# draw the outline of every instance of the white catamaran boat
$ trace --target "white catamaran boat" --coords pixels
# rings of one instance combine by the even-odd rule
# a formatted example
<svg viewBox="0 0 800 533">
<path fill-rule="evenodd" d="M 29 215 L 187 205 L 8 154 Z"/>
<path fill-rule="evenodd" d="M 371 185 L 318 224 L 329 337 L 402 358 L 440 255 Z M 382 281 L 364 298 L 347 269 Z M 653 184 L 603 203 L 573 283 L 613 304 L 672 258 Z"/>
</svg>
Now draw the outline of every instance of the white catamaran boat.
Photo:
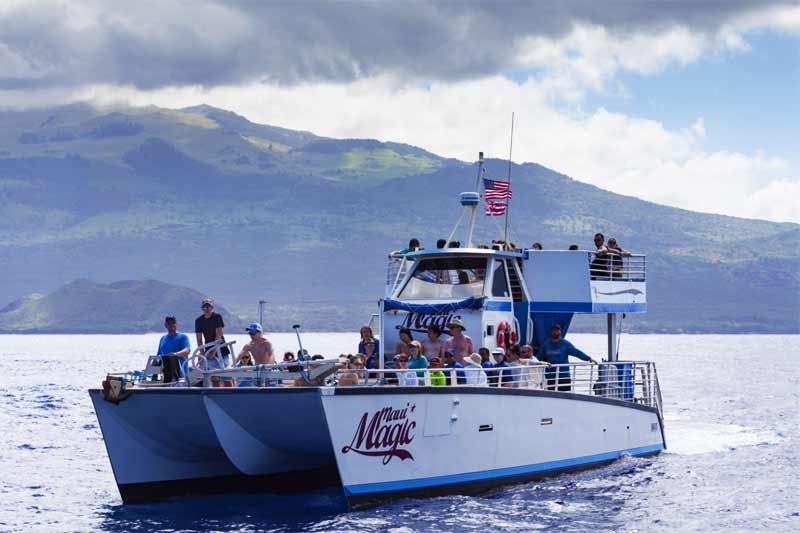
<svg viewBox="0 0 800 533">
<path fill-rule="evenodd" d="M 220 350 L 220 343 L 198 348 L 190 360 L 184 380 L 174 385 L 157 382 L 158 367 L 108 376 L 101 389 L 89 390 L 123 501 L 134 502 L 193 493 L 252 491 L 301 491 L 339 484 L 351 508 L 401 496 L 476 492 L 490 487 L 605 464 L 624 455 L 642 456 L 660 453 L 666 447 L 657 372 L 653 362 L 618 359 L 617 340 L 619 315 L 646 312 L 646 257 L 637 255 L 612 260 L 586 251 L 514 250 L 489 249 L 472 245 L 476 210 L 482 199 L 478 192 L 461 193 L 460 201 L 469 217 L 466 246 L 390 255 L 385 296 L 379 302 L 380 368 L 360 372 L 357 385 L 338 385 L 342 363 L 335 359 L 203 371 L 203 350 Z M 449 385 L 433 385 L 432 369 L 418 370 L 420 386 L 397 386 L 391 378 L 397 370 L 383 367 L 401 327 L 422 333 L 433 323 L 445 328 L 454 319 L 460 319 L 476 347 L 494 348 L 514 338 L 521 344 L 541 345 L 553 324 L 559 324 L 565 336 L 574 313 L 606 313 L 608 328 L 607 362 L 599 364 L 523 365 L 501 373 L 484 385 L 464 384 L 458 373 L 482 371 L 445 369 Z M 250 387 L 210 388 L 212 376 L 229 376 Z M 568 385 L 554 385 L 555 374 L 572 377 Z"/>
</svg>

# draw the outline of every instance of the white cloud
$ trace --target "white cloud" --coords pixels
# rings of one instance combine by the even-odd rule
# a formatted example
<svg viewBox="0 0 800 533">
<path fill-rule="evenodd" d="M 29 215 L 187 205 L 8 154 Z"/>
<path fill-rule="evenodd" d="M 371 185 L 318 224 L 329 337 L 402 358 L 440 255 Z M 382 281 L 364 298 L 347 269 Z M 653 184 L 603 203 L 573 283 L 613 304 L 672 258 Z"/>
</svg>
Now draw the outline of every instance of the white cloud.
<svg viewBox="0 0 800 533">
<path fill-rule="evenodd" d="M 514 155 L 515 161 L 534 161 L 604 189 L 682 208 L 738 216 L 800 222 L 795 196 L 787 194 L 800 186 L 800 176 L 782 160 L 762 154 L 707 150 L 703 145 L 707 140 L 703 118 L 674 131 L 659 122 L 631 117 L 601 109 L 587 113 L 554 105 L 548 95 L 549 88 L 531 79 L 521 85 L 499 76 L 476 81 L 432 84 L 429 88 L 405 87 L 392 77 L 364 79 L 348 84 L 310 84 L 293 87 L 279 87 L 261 84 L 207 89 L 187 87 L 144 92 L 129 88 L 99 86 L 75 96 L 102 104 L 125 102 L 137 105 L 185 106 L 203 102 L 236 111 L 252 120 L 339 138 L 365 137 L 402 142 L 420 146 L 444 156 L 473 160 L 480 149 L 490 157 L 506 158 L 511 109 L 516 112 Z"/>
<path fill-rule="evenodd" d="M 498 75 L 467 81 L 435 82 L 425 87 L 407 85 L 406 80 L 389 74 L 358 79 L 347 83 L 307 83 L 291 86 L 260 84 L 209 87 L 191 86 L 169 87 L 146 91 L 127 86 L 96 85 L 72 89 L 12 90 L 0 91 L 0 101 L 9 106 L 85 100 L 103 104 L 121 103 L 182 107 L 203 102 L 237 112 L 254 121 L 310 131 L 332 137 L 366 137 L 410 143 L 446 156 L 472 160 L 480 149 L 492 157 L 506 157 L 510 111 L 516 111 L 514 160 L 535 161 L 576 178 L 616 192 L 693 210 L 800 223 L 798 208 L 800 173 L 784 161 L 759 152 L 747 153 L 706 149 L 715 140 L 708 138 L 703 117 L 678 129 L 667 129 L 662 123 L 598 109 L 586 113 L 580 106 L 586 91 L 626 91 L 615 77 L 622 71 L 651 75 L 671 66 L 688 64 L 708 53 L 746 53 L 748 33 L 765 29 L 800 35 L 800 6 L 748 12 L 709 34 L 680 25 L 665 26 L 657 31 L 610 32 L 602 26 L 582 24 L 556 40 L 541 37 L 529 38 L 520 44 L 516 66 L 537 73 L 520 84 Z M 7 61 L 22 70 L 26 65 L 10 57 Z"/>
<path fill-rule="evenodd" d="M 773 31 L 793 35 L 800 35 L 800 5 L 771 7 L 742 14 L 725 23 L 713 32 L 684 25 L 665 25 L 658 30 L 642 29 L 627 32 L 611 31 L 602 25 L 578 24 L 566 35 L 556 40 L 536 35 L 522 40 L 516 62 L 519 69 L 532 69 L 538 79 L 550 89 L 549 97 L 573 102 L 579 101 L 587 91 L 601 92 L 610 90 L 624 94 L 626 88 L 614 83 L 616 75 L 621 72 L 633 72 L 644 75 L 652 75 L 672 66 L 682 66 L 694 62 L 707 53 L 734 53 L 751 51 L 751 45 L 746 41 L 749 34 L 761 31 Z"/>
</svg>

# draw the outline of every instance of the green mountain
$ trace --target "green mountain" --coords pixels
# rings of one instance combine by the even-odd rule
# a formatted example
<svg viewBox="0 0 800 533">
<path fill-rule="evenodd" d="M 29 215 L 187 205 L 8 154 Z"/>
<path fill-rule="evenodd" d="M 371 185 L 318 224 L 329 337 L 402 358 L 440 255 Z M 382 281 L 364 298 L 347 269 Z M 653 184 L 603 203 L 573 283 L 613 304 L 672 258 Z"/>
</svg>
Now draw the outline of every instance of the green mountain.
<svg viewBox="0 0 800 533">
<path fill-rule="evenodd" d="M 358 139 L 326 139 L 309 133 L 256 124 L 230 112 L 206 106 L 174 110 L 155 108 L 100 110 L 82 104 L 50 109 L 0 113 L 0 291 L 0 304 L 33 292 L 51 291 L 77 277 L 107 282 L 122 278 L 153 278 L 191 287 L 203 287 L 248 319 L 254 317 L 257 299 L 267 299 L 266 322 L 270 328 L 284 329 L 299 321 L 308 330 L 355 328 L 369 317 L 384 289 L 386 252 L 403 247 L 411 236 L 420 238 L 426 247 L 448 234 L 460 212 L 456 193 L 473 188 L 477 167 L 468 163 L 440 157 L 413 146 Z M 800 227 L 796 225 L 705 214 L 667 207 L 604 191 L 533 163 L 513 166 L 512 239 L 519 243 L 542 242 L 546 247 L 564 249 L 573 243 L 589 249 L 594 231 L 616 236 L 624 248 L 648 254 L 648 314 L 629 318 L 625 326 L 640 331 L 697 332 L 800 332 Z M 481 220 L 477 239 L 488 241 L 499 234 L 494 222 Z M 489 176 L 505 176 L 506 162 L 488 160 Z M 594 328 L 593 321 L 579 320 L 575 327 Z"/>
<path fill-rule="evenodd" d="M 53 333 L 135 333 L 163 331 L 164 316 L 176 316 L 181 331 L 194 332 L 194 318 L 200 315 L 200 303 L 205 296 L 194 290 L 153 280 L 120 281 L 108 284 L 99 284 L 80 278 L 47 294 L 34 294 L 15 301 L 0 310 L 0 332 Z M 216 303 L 217 311 L 223 315 L 228 331 L 242 331 L 245 326 L 240 318 L 228 312 L 224 307 Z"/>
</svg>

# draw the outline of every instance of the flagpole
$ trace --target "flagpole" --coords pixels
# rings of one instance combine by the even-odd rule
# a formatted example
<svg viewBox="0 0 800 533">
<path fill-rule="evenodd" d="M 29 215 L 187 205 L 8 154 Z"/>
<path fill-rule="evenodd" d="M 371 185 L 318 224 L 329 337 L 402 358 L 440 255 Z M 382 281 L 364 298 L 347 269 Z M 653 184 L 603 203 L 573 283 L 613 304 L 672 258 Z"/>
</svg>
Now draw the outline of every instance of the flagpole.
<svg viewBox="0 0 800 533">
<path fill-rule="evenodd" d="M 508 174 L 507 178 L 509 191 L 511 190 L 510 186 L 511 176 L 513 143 L 514 121 L 514 112 L 512 112 L 511 123 L 510 145 L 508 163 Z M 508 243 L 508 225 L 510 206 L 510 198 L 506 198 L 505 226 L 503 242 L 504 240 L 504 247 L 506 247 Z"/>
</svg>

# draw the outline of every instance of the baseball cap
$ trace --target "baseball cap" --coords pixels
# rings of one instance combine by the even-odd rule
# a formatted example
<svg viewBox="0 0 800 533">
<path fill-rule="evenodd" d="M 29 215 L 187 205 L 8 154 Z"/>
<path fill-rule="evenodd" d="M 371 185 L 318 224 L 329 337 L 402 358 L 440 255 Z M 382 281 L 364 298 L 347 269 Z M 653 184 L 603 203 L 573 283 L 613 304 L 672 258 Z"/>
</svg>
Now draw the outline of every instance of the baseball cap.
<svg viewBox="0 0 800 533">
<path fill-rule="evenodd" d="M 492 355 L 505 355 L 505 351 L 501 348 L 494 348 L 491 352 Z"/>
<path fill-rule="evenodd" d="M 259 332 L 263 332 L 263 328 L 262 327 L 259 323 L 255 322 L 254 322 L 247 326 L 246 331 L 249 332 L 255 332 L 255 331 Z"/>
</svg>

